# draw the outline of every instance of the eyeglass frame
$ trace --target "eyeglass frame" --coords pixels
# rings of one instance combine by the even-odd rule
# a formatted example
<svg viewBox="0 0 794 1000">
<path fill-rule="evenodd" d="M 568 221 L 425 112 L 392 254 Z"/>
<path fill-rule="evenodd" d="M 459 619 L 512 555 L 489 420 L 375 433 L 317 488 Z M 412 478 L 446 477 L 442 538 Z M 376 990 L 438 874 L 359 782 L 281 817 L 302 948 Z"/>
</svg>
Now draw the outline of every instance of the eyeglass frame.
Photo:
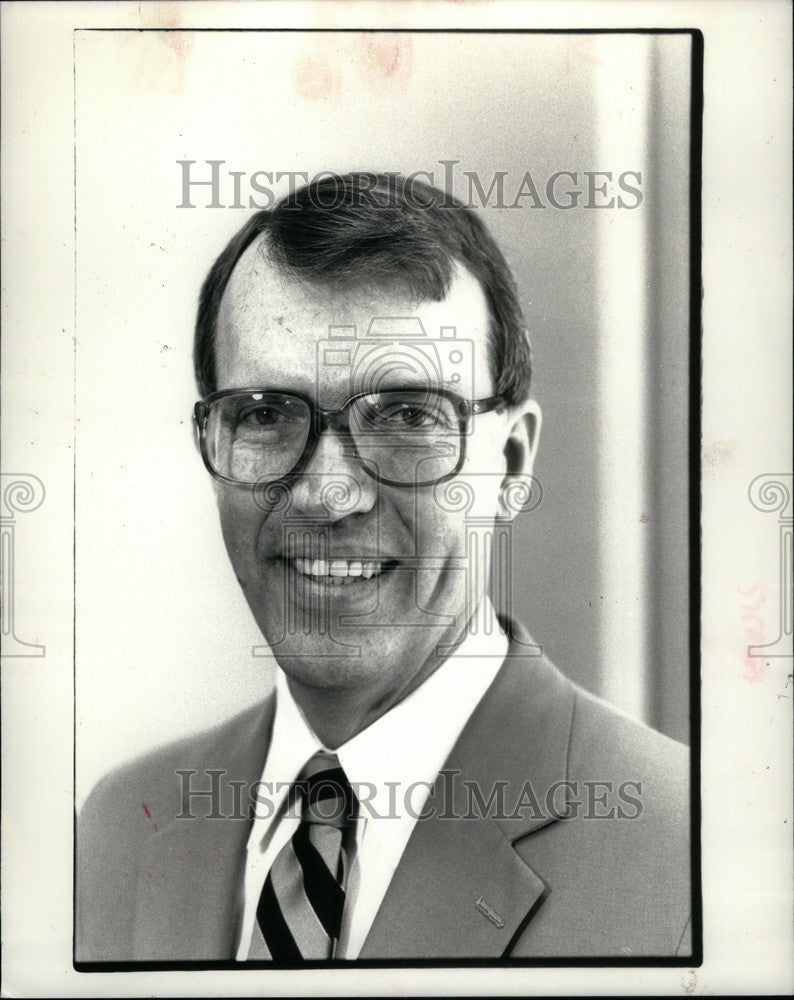
<svg viewBox="0 0 794 1000">
<path fill-rule="evenodd" d="M 364 472 L 377 482 L 393 487 L 409 489 L 437 484 L 449 480 L 459 473 L 465 461 L 469 423 L 474 415 L 493 411 L 508 401 L 501 394 L 469 401 L 448 388 L 434 388 L 427 391 L 451 400 L 456 407 L 459 425 L 460 449 L 457 463 L 454 469 L 440 478 L 418 482 L 405 483 L 387 479 L 370 470 L 360 455 L 349 422 L 349 408 L 356 400 L 367 396 L 406 392 L 423 392 L 423 387 L 405 385 L 376 391 L 370 390 L 355 393 L 339 408 L 330 409 L 321 407 L 308 395 L 297 391 L 268 388 L 235 388 L 216 390 L 194 404 L 193 416 L 198 435 L 198 444 L 205 468 L 215 479 L 228 485 L 249 488 L 258 486 L 258 482 L 248 483 L 225 476 L 213 469 L 207 453 L 206 425 L 211 407 L 218 400 L 227 396 L 263 393 L 276 393 L 303 401 L 309 409 L 309 432 L 301 456 L 289 472 L 268 481 L 268 485 L 273 482 L 293 481 L 302 474 L 314 455 L 322 435 L 329 427 L 348 438 L 354 455 Z"/>
</svg>

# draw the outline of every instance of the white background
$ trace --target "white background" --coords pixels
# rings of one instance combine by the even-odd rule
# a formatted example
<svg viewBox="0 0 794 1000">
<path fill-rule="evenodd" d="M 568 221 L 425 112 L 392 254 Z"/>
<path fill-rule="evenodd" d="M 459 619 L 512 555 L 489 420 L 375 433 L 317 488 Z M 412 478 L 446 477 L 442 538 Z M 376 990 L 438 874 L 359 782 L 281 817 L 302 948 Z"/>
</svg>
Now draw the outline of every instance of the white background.
<svg viewBox="0 0 794 1000">
<path fill-rule="evenodd" d="M 747 681 L 748 594 L 763 595 L 761 611 L 770 639 L 778 633 L 778 522 L 749 505 L 746 488 L 755 475 L 789 469 L 790 277 L 790 10 L 785 4 L 631 5 L 518 4 L 266 6 L 117 5 L 3 6 L 3 470 L 38 473 L 47 486 L 46 503 L 17 527 L 17 633 L 46 643 L 46 658 L 3 660 L 3 797 L 4 987 L 9 995 L 261 992 L 350 992 L 451 990 L 455 975 L 446 969 L 353 976 L 215 973 L 96 978 L 71 971 L 71 858 L 73 710 L 73 446 L 74 406 L 72 25 L 166 26 L 296 24 L 515 26 L 700 26 L 706 35 L 704 161 L 704 581 L 702 699 L 705 964 L 698 970 L 500 970 L 460 975 L 462 992 L 776 992 L 791 986 L 791 879 L 790 660 L 776 660 L 758 681 Z M 124 581 L 141 580 L 158 561 L 158 539 L 172 520 L 171 491 L 157 486 L 174 471 L 154 464 L 151 483 L 114 469 L 113 487 L 136 519 L 133 543 L 116 534 L 120 547 L 105 598 L 124 592 L 131 605 L 127 636 L 115 633 L 119 618 L 110 614 L 96 646 L 141 649 L 141 671 L 162 664 L 162 627 L 139 612 L 151 603 Z M 109 87 L 148 88 L 153 74 L 178 89 L 181 59 L 147 53 L 132 72 L 122 61 L 105 67 Z M 171 328 L 162 335 L 164 384 L 183 379 L 185 401 L 192 400 L 183 327 L 173 356 Z M 150 249 L 150 270 L 141 274 L 140 295 L 160 295 L 171 322 L 174 297 L 153 287 L 152 276 L 177 264 L 183 281 L 185 254 Z M 145 729 L 146 711 L 109 672 L 99 697 Z M 174 704 L 153 707 L 154 714 L 185 714 L 180 697 L 210 705 L 229 696 L 192 680 L 185 690 L 172 685 Z M 207 515 L 186 522 L 185 545 L 193 528 L 206 538 L 205 569 L 215 576 L 226 561 Z M 136 363 L 135 353 L 107 361 L 107 383 L 124 391 Z M 106 185 L 130 172 L 113 166 L 124 152 L 100 134 L 95 138 L 107 161 Z M 187 588 L 177 559 L 169 595 L 206 594 L 204 587 Z M 229 674 L 233 697 L 248 698 L 253 675 Z M 154 391 L 145 406 L 162 432 L 161 398 Z M 115 301 L 111 261 L 102 261 L 109 310 Z M 171 600 L 163 605 L 175 630 L 185 621 L 182 608 Z M 208 491 L 199 468 L 180 470 L 197 490 Z M 95 510 L 97 537 L 103 537 L 101 518 L 119 515 L 100 503 Z M 145 220 L 137 220 L 126 238 L 141 241 L 147 231 Z M 195 259 L 194 289 L 207 263 L 203 252 Z M 151 143 L 157 143 L 156 101 L 151 103 Z M 117 185 L 120 214 L 132 193 Z M 240 636 L 253 628 L 240 605 Z M 169 442 L 190 436 L 170 425 Z M 186 300 L 183 324 L 192 324 L 192 309 Z M 129 287 L 129 275 L 118 274 L 119 286 Z M 200 607 L 211 623 L 212 603 Z M 229 129 L 250 126 L 230 118 Z M 150 375 L 152 358 L 140 362 Z"/>
</svg>

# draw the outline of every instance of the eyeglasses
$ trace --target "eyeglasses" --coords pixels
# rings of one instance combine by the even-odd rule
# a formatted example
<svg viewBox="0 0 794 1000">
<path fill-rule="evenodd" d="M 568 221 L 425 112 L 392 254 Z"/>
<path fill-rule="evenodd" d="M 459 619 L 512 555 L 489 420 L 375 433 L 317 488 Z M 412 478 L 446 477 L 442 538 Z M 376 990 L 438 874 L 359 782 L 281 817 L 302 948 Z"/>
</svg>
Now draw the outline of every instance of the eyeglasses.
<svg viewBox="0 0 794 1000">
<path fill-rule="evenodd" d="M 343 435 L 347 446 L 369 476 L 384 484 L 400 487 L 431 485 L 455 476 L 465 461 L 465 444 L 472 415 L 496 410 L 504 401 L 502 395 L 470 401 L 449 390 L 408 387 L 355 394 L 339 409 L 322 409 L 306 394 L 265 389 L 227 389 L 214 392 L 195 404 L 194 413 L 204 465 L 217 480 L 234 485 L 259 485 L 299 475 L 310 462 L 322 433 L 329 427 Z"/>
</svg>

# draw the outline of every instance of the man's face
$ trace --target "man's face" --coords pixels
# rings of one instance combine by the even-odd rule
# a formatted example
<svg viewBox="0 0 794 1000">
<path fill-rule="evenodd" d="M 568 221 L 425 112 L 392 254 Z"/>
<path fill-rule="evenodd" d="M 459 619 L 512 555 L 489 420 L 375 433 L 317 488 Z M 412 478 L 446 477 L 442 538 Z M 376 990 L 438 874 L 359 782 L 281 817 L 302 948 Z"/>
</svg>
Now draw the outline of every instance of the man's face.
<svg viewBox="0 0 794 1000">
<path fill-rule="evenodd" d="M 531 472 L 533 418 L 494 412 L 474 416 L 466 442 L 466 462 L 456 477 L 442 484 L 404 488 L 381 484 L 365 472 L 342 433 L 328 427 L 320 438 L 310 463 L 291 484 L 287 502 L 268 503 L 262 490 L 215 483 L 223 536 L 234 569 L 256 621 L 285 673 L 298 683 L 315 688 L 357 690 L 371 699 L 393 701 L 420 682 L 437 664 L 436 647 L 458 641 L 485 589 L 488 572 L 482 545 L 466 544 L 473 516 L 480 532 L 495 518 L 508 455 L 524 454 L 522 472 Z M 239 260 L 224 295 L 218 317 L 215 353 L 218 389 L 263 388 L 300 392 L 329 409 L 341 408 L 354 392 L 372 390 L 373 368 L 328 363 L 330 328 L 349 327 L 348 337 L 367 342 L 373 317 L 388 350 L 394 340 L 395 362 L 378 388 L 426 384 L 440 378 L 467 401 L 495 394 L 488 361 L 488 309 L 478 281 L 460 268 L 443 302 L 412 303 L 404 291 L 384 291 L 365 286 L 341 289 L 309 284 L 278 272 L 257 242 Z M 420 320 L 426 336 L 418 341 L 406 341 L 406 317 Z M 442 328 L 454 328 L 461 350 L 455 354 L 440 337 Z M 461 504 L 455 489 L 463 484 L 474 488 L 473 504 Z M 427 357 L 437 358 L 436 372 L 430 373 Z"/>
</svg>

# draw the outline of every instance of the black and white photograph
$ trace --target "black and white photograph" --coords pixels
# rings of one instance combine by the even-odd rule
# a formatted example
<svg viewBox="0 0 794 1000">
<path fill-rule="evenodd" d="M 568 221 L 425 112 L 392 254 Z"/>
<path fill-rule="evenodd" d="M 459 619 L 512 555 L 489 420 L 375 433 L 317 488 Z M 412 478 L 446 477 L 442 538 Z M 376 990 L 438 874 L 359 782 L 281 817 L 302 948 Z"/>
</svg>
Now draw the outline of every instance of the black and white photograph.
<svg viewBox="0 0 794 1000">
<path fill-rule="evenodd" d="M 77 777 L 89 783 L 95 756 L 106 770 L 110 726 L 126 739 L 125 756 L 81 806 L 76 832 L 76 961 L 350 961 L 360 959 L 691 958 L 693 920 L 690 744 L 690 463 L 692 326 L 690 322 L 693 83 L 699 76 L 700 39 L 692 34 L 327 32 L 76 34 L 77 198 Z M 145 67 L 159 156 L 103 80 Z M 141 755 L 150 703 L 166 696 L 186 705 L 159 718 L 169 739 Z M 159 230 L 138 225 L 156 178 L 170 180 L 172 203 Z M 140 516 L 155 486 L 157 524 L 141 538 Z M 253 705 L 225 717 L 244 680 Z M 122 206 L 113 205 L 121 178 L 137 182 Z M 477 64 L 490 88 L 452 71 Z M 108 177 L 101 149 L 113 149 L 121 174 Z M 126 732 L 110 706 L 123 685 Z M 197 403 L 182 394 L 193 374 Z"/>
<path fill-rule="evenodd" d="M 769 962 L 760 978 L 706 979 L 710 933 L 730 952 L 726 907 L 741 850 L 785 863 L 785 745 L 791 712 L 790 472 L 710 416 L 735 391 L 738 326 L 716 347 L 708 309 L 742 311 L 713 269 L 713 245 L 733 238 L 711 222 L 710 25 L 681 4 L 649 4 L 644 19 L 573 18 L 575 3 L 533 20 L 543 5 L 419 4 L 133 4 L 75 5 L 57 57 L 69 89 L 46 147 L 59 148 L 65 241 L 57 251 L 71 298 L 35 263 L 4 315 L 5 328 L 49 301 L 57 367 L 42 342 L 4 336 L 5 415 L 23 411 L 3 473 L 4 714 L 54 743 L 56 781 L 61 989 L 106 996 L 105 989 L 272 995 L 309 990 L 313 971 L 331 992 L 462 990 L 468 976 L 502 975 L 511 992 L 710 992 L 786 982 L 783 946 L 766 934 Z M 723 856 L 713 805 L 754 808 L 729 786 L 754 776 L 783 790 L 771 829 Z M 782 330 L 790 303 L 776 283 L 762 376 L 784 415 Z M 763 576 L 727 521 L 737 480 L 743 516 L 766 545 Z M 4 158 L 4 231 L 17 240 L 20 180 Z M 23 426 L 59 459 L 26 464 Z M 776 927 L 791 913 L 790 889 L 763 902 Z M 766 420 L 760 375 L 740 406 Z M 28 205 L 41 247 L 47 194 Z M 3 5 L 18 36 L 33 5 Z M 730 625 L 713 625 L 715 595 L 731 605 Z M 17 784 L 4 786 L 5 808 L 24 813 Z M 43 557 L 53 566 L 50 590 L 32 574 Z M 59 503 L 58 538 L 40 527 Z M 16 855 L 28 818 L 5 837 Z M 5 76 L 20 85 L 23 70 L 12 57 Z M 25 862 L 7 878 L 14 899 Z M 781 25 L 791 12 L 765 3 Z"/>
</svg>

